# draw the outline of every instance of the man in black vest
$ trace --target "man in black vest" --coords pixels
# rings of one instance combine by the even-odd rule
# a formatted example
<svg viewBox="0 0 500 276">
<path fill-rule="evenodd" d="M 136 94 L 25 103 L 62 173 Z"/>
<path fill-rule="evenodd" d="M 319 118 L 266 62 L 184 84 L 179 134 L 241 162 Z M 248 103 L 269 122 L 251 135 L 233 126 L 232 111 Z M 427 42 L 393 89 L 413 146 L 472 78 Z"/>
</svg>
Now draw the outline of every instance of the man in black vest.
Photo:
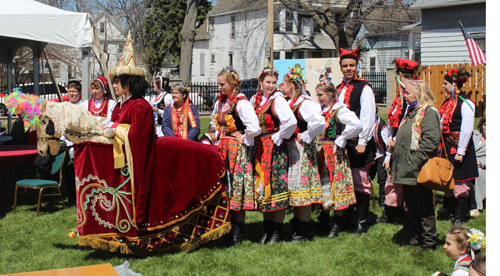
<svg viewBox="0 0 500 276">
<path fill-rule="evenodd" d="M 347 105 L 348 108 L 355 113 L 362 123 L 362 130 L 358 137 L 354 139 L 348 140 L 346 146 L 353 175 L 354 188 L 356 197 L 356 228 L 353 234 L 361 234 L 368 231 L 368 217 L 370 193 L 370 182 L 368 179 L 369 166 L 374 163 L 375 153 L 375 145 L 372 136 L 374 131 L 376 120 L 376 105 L 373 91 L 371 86 L 366 80 L 356 79 L 358 60 L 358 53 L 357 49 L 350 51 L 341 48 L 340 64 L 343 77 L 342 84 L 337 87 L 338 91 L 340 92 L 339 101 Z M 351 216 L 352 208 L 348 208 L 346 216 L 348 220 Z"/>
</svg>

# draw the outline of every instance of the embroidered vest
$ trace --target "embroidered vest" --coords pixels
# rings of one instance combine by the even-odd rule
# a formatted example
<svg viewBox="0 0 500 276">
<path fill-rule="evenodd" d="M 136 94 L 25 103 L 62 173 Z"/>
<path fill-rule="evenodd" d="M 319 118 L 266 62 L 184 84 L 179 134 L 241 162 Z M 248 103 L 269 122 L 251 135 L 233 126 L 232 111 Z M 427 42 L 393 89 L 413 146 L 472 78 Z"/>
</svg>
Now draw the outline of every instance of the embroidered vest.
<svg viewBox="0 0 500 276">
<path fill-rule="evenodd" d="M 379 149 L 381 149 L 384 154 L 386 153 L 387 149 L 386 145 L 383 139 L 382 138 L 382 130 L 387 127 L 386 123 L 379 117 L 377 115 L 377 119 L 375 131 L 375 136 L 374 134 L 376 144 Z"/>
<path fill-rule="evenodd" d="M 466 256 L 459 260 L 457 264 L 455 266 L 453 272 L 457 271 L 458 270 L 463 270 L 469 272 L 470 262 L 471 264 L 472 260 L 470 256 Z"/>
<path fill-rule="evenodd" d="M 331 114 L 331 116 L 329 122 L 327 122 L 328 127 L 326 128 L 324 132 L 319 135 L 318 134 L 318 139 L 317 144 L 335 144 L 335 142 L 336 138 L 340 136 L 345 128 L 344 124 L 339 121 L 338 115 L 339 111 L 342 107 L 335 109 Z"/>
<path fill-rule="evenodd" d="M 360 98 L 363 90 L 366 85 L 370 85 L 371 88 L 371 85 L 365 80 L 353 79 L 350 85 L 354 86 L 350 95 L 349 104 L 349 109 L 355 113 L 358 118 L 360 118 L 361 108 Z M 341 85 L 340 83 L 337 87 L 337 89 L 339 89 Z"/>
<path fill-rule="evenodd" d="M 462 117 L 461 109 L 463 104 L 467 105 L 467 103 L 463 101 L 460 97 L 457 97 L 457 102 L 455 110 L 452 116 L 452 121 L 450 124 L 450 130 L 451 132 L 460 131 L 461 127 Z M 463 97 L 465 100 L 469 99 L 465 93 L 463 92 L 462 92 L 458 94 Z M 467 108 L 469 108 L 468 105 Z"/>
<path fill-rule="evenodd" d="M 297 128 L 293 135 L 290 138 L 292 139 L 297 138 L 297 134 L 300 133 L 301 133 L 307 130 L 307 123 L 301 116 L 299 111 L 301 106 L 304 102 L 305 101 L 309 99 L 304 99 L 302 102 L 295 106 L 292 110 L 294 114 L 297 121 Z"/>
<path fill-rule="evenodd" d="M 229 122 L 226 120 L 230 119 L 230 117 L 226 118 L 226 116 L 231 116 L 234 121 L 234 125 L 236 126 L 236 131 L 244 133 L 246 126 L 245 126 L 240 118 L 238 113 L 236 107 L 239 101 L 244 100 L 248 101 L 246 97 L 244 96 L 240 96 L 242 97 L 237 97 L 233 106 L 228 109 L 224 111 L 220 109 L 219 108 L 218 118 L 219 132 L 221 137 L 226 136 L 233 131 L 229 132 L 228 129 Z"/>
<path fill-rule="evenodd" d="M 90 113 L 94 116 L 98 116 L 105 117 L 107 116 L 109 99 L 105 98 L 104 99 L 102 103 L 100 108 L 97 108 L 95 105 L 95 98 L 94 100 L 93 98 L 89 100 L 88 109 Z"/>
<path fill-rule="evenodd" d="M 268 102 L 268 103 L 258 114 L 257 112 L 257 116 L 259 120 L 259 125 L 261 129 L 261 134 L 258 136 L 262 137 L 268 135 L 273 134 L 279 131 L 280 121 L 274 111 L 274 107 L 275 97 Z M 254 103 L 254 107 L 255 109 L 255 105 Z"/>
</svg>

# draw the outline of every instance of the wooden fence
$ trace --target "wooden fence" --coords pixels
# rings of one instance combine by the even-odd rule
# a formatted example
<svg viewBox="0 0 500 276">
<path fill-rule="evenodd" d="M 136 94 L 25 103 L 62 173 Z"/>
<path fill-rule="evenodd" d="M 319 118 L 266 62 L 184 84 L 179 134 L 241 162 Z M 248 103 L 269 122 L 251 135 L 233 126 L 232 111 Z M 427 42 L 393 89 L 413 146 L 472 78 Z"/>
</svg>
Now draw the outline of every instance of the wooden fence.
<svg viewBox="0 0 500 276">
<path fill-rule="evenodd" d="M 420 78 L 430 85 L 430 89 L 434 94 L 436 100 L 435 104 L 438 109 L 447 97 L 443 88 L 444 76 L 451 68 L 457 69 L 460 67 L 464 67 L 471 75 L 468 82 L 465 83 L 462 89 L 471 99 L 476 105 L 476 117 L 480 117 L 485 114 L 486 104 L 486 67 L 483 65 L 473 66 L 470 64 L 449 64 L 445 65 L 434 65 L 426 66 L 419 74 Z"/>
</svg>

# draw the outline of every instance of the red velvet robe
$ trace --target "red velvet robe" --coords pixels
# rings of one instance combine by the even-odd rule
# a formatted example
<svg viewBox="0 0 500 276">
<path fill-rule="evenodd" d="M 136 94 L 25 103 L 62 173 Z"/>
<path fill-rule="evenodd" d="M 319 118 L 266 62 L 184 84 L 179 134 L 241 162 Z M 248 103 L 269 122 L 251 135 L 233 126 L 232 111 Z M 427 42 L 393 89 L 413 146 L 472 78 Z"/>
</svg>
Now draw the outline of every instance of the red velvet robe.
<svg viewBox="0 0 500 276">
<path fill-rule="evenodd" d="M 75 171 L 77 186 L 77 202 L 79 238 L 79 245 L 86 245 L 115 252 L 149 255 L 158 252 L 183 250 L 188 251 L 194 249 L 201 243 L 217 238 L 230 230 L 229 212 L 225 189 L 219 180 L 222 163 L 217 147 L 175 137 L 156 137 L 152 108 L 143 98 L 131 98 L 121 106 L 117 105 L 112 113 L 112 122 L 130 125 L 128 136 L 133 157 L 134 167 L 134 187 L 131 180 L 128 165 L 121 169 L 114 169 L 112 145 L 107 145 L 88 142 L 75 145 Z"/>
</svg>

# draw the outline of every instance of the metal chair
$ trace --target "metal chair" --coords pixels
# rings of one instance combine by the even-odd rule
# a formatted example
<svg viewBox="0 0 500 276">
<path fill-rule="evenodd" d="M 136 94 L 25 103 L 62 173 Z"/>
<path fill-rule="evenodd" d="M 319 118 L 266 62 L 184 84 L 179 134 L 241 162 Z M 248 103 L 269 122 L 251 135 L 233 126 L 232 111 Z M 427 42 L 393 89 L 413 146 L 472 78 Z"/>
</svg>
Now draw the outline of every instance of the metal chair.
<svg viewBox="0 0 500 276">
<path fill-rule="evenodd" d="M 63 152 L 55 156 L 55 160 L 52 164 L 51 175 L 53 175 L 59 172 L 59 182 L 51 180 L 37 179 L 25 179 L 17 181 L 15 188 L 15 192 L 14 205 L 13 212 L 16 213 L 17 194 L 18 188 L 22 188 L 29 189 L 39 190 L 38 202 L 37 209 L 37 216 L 39 215 L 40 205 L 42 196 L 60 196 L 64 208 L 64 200 L 60 188 L 62 181 L 62 170 L 66 152 Z M 44 189 L 57 189 L 58 193 L 42 194 Z"/>
</svg>

